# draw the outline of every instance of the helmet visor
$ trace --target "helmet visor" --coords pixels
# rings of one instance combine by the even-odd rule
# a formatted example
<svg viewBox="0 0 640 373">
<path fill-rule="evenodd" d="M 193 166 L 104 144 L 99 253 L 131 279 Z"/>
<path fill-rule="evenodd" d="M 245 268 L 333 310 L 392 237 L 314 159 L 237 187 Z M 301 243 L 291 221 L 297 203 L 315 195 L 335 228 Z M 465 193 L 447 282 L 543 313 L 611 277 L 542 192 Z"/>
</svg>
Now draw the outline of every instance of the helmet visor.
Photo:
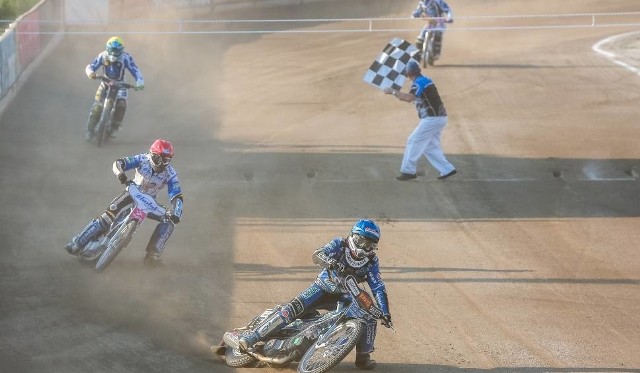
<svg viewBox="0 0 640 373">
<path fill-rule="evenodd" d="M 374 253 L 378 248 L 378 243 L 372 239 L 359 234 L 352 234 L 351 238 L 354 248 L 358 257 L 370 256 L 374 254 Z"/>
</svg>

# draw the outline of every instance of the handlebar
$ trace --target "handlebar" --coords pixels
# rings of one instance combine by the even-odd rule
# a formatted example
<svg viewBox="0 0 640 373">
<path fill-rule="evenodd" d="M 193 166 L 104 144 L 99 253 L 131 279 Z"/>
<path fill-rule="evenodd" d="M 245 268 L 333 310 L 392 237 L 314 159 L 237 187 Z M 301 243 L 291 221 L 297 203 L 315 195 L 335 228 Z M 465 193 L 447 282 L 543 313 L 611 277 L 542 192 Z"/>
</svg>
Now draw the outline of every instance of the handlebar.
<svg viewBox="0 0 640 373">
<path fill-rule="evenodd" d="M 126 189 L 136 205 L 149 215 L 146 215 L 154 220 L 163 222 L 172 220 L 170 218 L 173 213 L 170 208 L 157 202 L 155 198 L 141 191 L 138 186 L 133 180 L 126 180 Z"/>
<path fill-rule="evenodd" d="M 105 83 L 113 87 L 122 88 L 132 89 L 136 90 L 136 86 L 128 83 L 115 80 L 102 75 L 96 75 L 95 79 L 100 80 Z"/>
</svg>

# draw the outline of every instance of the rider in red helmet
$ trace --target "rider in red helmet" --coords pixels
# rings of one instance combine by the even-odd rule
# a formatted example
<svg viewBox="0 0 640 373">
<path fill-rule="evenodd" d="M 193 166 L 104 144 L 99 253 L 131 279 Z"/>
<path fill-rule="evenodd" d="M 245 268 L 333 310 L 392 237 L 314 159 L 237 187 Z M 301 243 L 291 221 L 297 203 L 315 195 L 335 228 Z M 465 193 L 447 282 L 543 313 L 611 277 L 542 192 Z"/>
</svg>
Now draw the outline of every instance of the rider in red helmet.
<svg viewBox="0 0 640 373">
<path fill-rule="evenodd" d="M 143 193 L 156 197 L 157 193 L 165 186 L 167 186 L 168 196 L 172 206 L 172 213 L 168 219 L 162 219 L 156 227 L 147 246 L 144 264 L 149 265 L 155 265 L 160 264 L 160 257 L 167 241 L 173 230 L 174 225 L 180 222 L 183 210 L 183 198 L 177 172 L 170 163 L 174 155 L 173 145 L 168 140 L 158 139 L 153 142 L 148 152 L 117 159 L 113 164 L 112 171 L 121 183 L 125 184 L 128 180 L 125 172 L 136 169 L 133 181 Z M 71 255 L 77 255 L 87 243 L 106 233 L 114 219 L 120 211 L 133 201 L 127 192 L 123 191 L 120 195 L 111 201 L 105 211 L 91 222 L 64 247 Z"/>
</svg>

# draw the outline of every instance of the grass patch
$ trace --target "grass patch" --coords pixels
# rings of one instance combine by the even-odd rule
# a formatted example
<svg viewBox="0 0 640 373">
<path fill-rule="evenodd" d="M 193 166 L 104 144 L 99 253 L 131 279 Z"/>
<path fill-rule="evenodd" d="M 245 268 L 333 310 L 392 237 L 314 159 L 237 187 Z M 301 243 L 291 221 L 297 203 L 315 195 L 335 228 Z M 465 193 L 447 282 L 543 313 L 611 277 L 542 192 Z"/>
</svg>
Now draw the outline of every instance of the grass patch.
<svg viewBox="0 0 640 373">
<path fill-rule="evenodd" d="M 0 0 L 0 20 L 4 20 L 3 21 L 5 28 L 9 23 L 13 22 L 16 18 L 30 9 L 41 0 Z"/>
</svg>

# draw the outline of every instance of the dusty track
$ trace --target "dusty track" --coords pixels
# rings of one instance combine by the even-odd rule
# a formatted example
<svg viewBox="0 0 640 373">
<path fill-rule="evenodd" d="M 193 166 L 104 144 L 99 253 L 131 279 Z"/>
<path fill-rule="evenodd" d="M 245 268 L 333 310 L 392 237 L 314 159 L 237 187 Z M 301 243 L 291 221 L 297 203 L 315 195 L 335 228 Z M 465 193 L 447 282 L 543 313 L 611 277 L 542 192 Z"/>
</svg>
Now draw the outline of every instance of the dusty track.
<svg viewBox="0 0 640 373">
<path fill-rule="evenodd" d="M 6 372 L 194 372 L 231 371 L 207 352 L 227 328 L 238 325 L 264 308 L 289 299 L 312 280 L 316 272 L 309 253 L 336 235 L 346 234 L 353 220 L 366 215 L 381 222 L 383 237 L 380 251 L 397 333 L 380 328 L 375 356 L 382 372 L 623 372 L 640 370 L 640 260 L 636 250 L 640 198 L 635 170 L 639 169 L 639 78 L 593 53 L 590 47 L 601 38 L 631 30 L 598 28 L 565 30 L 460 31 L 447 33 L 443 57 L 429 74 L 436 80 L 451 117 L 444 135 L 444 148 L 461 172 L 454 180 L 439 182 L 428 164 L 421 164 L 427 174 L 416 182 L 395 182 L 404 142 L 415 123 L 415 110 L 363 84 L 362 74 L 383 45 L 394 35 L 413 40 L 415 34 L 281 34 L 258 36 L 129 36 L 125 41 L 146 75 L 147 90 L 132 94 L 123 137 L 103 149 L 81 142 L 82 128 L 96 85 L 83 77 L 84 66 L 104 42 L 104 37 L 69 36 L 27 83 L 1 119 L 0 227 L 0 367 Z M 169 137 L 176 146 L 175 164 L 181 176 L 185 197 L 185 216 L 172 237 L 162 270 L 149 271 L 141 267 L 142 252 L 153 226 L 146 225 L 108 271 L 99 275 L 80 265 L 61 249 L 68 238 L 99 212 L 120 187 L 109 171 L 114 158 L 145 150 L 156 137 Z M 639 10 L 635 0 L 594 1 L 451 0 L 457 15 L 477 15 L 624 11 Z M 342 1 L 325 8 L 318 4 L 277 12 L 277 17 L 364 17 L 363 1 Z M 366 15 L 406 16 L 415 1 L 370 1 Z M 353 371 L 352 355 L 335 370 Z"/>
</svg>

